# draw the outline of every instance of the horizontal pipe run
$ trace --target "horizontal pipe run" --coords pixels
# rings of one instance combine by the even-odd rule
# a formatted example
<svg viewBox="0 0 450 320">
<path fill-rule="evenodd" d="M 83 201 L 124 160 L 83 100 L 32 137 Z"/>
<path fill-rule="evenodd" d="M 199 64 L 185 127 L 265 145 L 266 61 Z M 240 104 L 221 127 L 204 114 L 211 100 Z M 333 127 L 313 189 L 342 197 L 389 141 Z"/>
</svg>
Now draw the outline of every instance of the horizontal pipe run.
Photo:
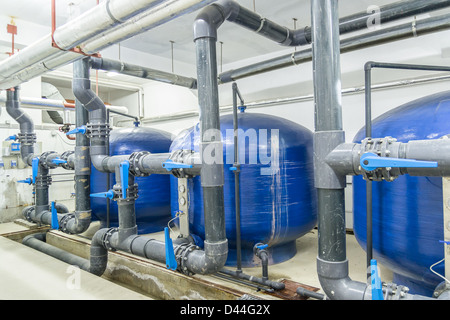
<svg viewBox="0 0 450 320">
<path fill-rule="evenodd" d="M 141 78 L 157 81 L 184 87 L 191 89 L 197 89 L 197 83 L 196 79 L 191 78 L 153 69 L 113 60 L 104 58 L 92 57 L 91 59 L 92 63 L 91 68 L 94 69 L 99 70 L 116 72 L 120 74 Z"/>
<path fill-rule="evenodd" d="M 46 243 L 46 234 L 33 234 L 28 236 L 23 239 L 22 243 L 27 246 L 49 255 L 55 258 L 71 265 L 75 265 L 86 271 L 98 276 L 102 275 L 106 269 L 107 264 L 108 252 L 103 246 L 103 242 L 102 239 L 108 230 L 109 229 L 101 229 L 95 233 L 91 241 L 90 254 L 90 259 L 85 259 L 61 249 L 53 246 Z"/>
<path fill-rule="evenodd" d="M 450 27 L 450 15 L 446 14 L 440 16 L 419 20 L 415 22 L 415 32 L 411 23 L 407 23 L 397 26 L 370 32 L 350 38 L 342 39 L 340 43 L 341 54 L 391 42 L 419 36 L 449 29 Z M 295 66 L 312 60 L 312 49 L 306 49 L 290 54 L 284 55 L 240 68 L 224 72 L 219 75 L 219 82 L 223 84 L 244 78 L 276 70 L 283 68 Z"/>
<path fill-rule="evenodd" d="M 108 32 L 89 39 L 78 47 L 86 54 L 93 54 L 103 49 L 154 28 L 198 9 L 215 1 L 216 0 L 168 0 L 167 3 L 160 4 L 152 8 L 129 19 L 119 26 L 108 30 Z M 0 81 L 0 89 L 8 89 L 36 77 L 83 58 L 85 56 L 69 51 L 62 51 L 58 50 L 57 54 L 43 58 L 33 64 L 28 63 L 24 65 L 24 69 L 7 77 Z M 47 48 L 48 44 L 43 47 Z"/>
<path fill-rule="evenodd" d="M 106 32 L 112 27 L 117 25 L 137 14 L 148 9 L 152 6 L 159 4 L 162 0 L 137 0 L 130 4 L 119 0 L 105 1 L 56 29 L 53 34 L 49 34 L 33 43 L 16 54 L 0 62 L 0 78 L 5 79 L 28 67 L 45 60 L 46 59 L 64 55 L 66 51 L 61 51 L 71 49 L 85 41 L 90 39 L 99 33 Z M 54 41 L 58 47 L 52 45 Z"/>
<path fill-rule="evenodd" d="M 267 286 L 273 289 L 277 290 L 281 290 L 285 289 L 285 284 L 283 283 L 270 280 L 262 278 L 249 275 L 241 272 L 225 269 L 221 269 L 220 272 L 236 278 L 247 280 L 262 285 Z"/>
<path fill-rule="evenodd" d="M 132 155 L 104 156 L 103 155 L 91 156 L 93 165 L 100 171 L 114 173 L 117 167 L 124 161 L 131 161 L 138 171 L 144 174 L 172 174 L 173 172 L 164 168 L 164 163 L 170 160 L 172 153 L 156 153 L 154 154 L 144 154 L 135 164 L 132 160 Z M 192 168 L 183 168 L 184 173 L 190 176 L 199 176 L 201 171 L 200 156 L 197 152 L 191 156 L 187 156 L 182 159 L 176 161 L 177 163 L 181 163 L 192 166 Z M 178 169 L 172 169 L 175 171 Z"/>
</svg>

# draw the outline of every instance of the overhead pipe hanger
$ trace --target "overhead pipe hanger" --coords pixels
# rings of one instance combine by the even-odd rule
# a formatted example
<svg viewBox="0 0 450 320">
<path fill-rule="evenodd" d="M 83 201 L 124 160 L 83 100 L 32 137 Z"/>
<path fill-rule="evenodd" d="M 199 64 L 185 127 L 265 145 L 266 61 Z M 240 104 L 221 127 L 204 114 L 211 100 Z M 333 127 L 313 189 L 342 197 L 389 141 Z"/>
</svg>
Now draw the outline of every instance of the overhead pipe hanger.
<svg viewBox="0 0 450 320">
<path fill-rule="evenodd" d="M 82 51 L 79 47 L 75 47 L 68 49 L 64 49 L 59 46 L 56 42 L 54 38 L 54 34 L 56 29 L 56 0 L 51 0 L 51 43 L 52 47 L 56 48 L 62 51 L 68 51 L 80 54 L 87 56 L 101 57 L 102 56 L 98 53 L 88 54 Z M 98 5 L 98 0 L 97 3 Z"/>
</svg>

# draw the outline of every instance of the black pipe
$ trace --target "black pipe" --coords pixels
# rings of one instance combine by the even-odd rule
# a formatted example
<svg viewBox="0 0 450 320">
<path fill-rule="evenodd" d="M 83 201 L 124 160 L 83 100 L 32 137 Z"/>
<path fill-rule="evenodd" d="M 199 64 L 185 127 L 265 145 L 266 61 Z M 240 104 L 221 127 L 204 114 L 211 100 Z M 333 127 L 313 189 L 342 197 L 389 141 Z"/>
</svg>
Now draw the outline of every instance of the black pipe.
<svg viewBox="0 0 450 320">
<path fill-rule="evenodd" d="M 20 107 L 20 89 L 18 86 L 7 90 L 6 97 L 7 97 L 5 105 L 7 113 L 16 121 L 18 122 L 20 130 L 18 137 L 21 144 L 21 157 L 25 164 L 31 166 L 34 153 L 34 144 L 36 140 L 36 135 L 34 132 L 34 123 L 31 117 L 23 111 Z"/>
<path fill-rule="evenodd" d="M 46 243 L 46 233 L 34 234 L 25 237 L 22 241 L 23 244 L 72 265 L 75 265 L 86 271 L 98 276 L 102 275 L 106 269 L 107 263 L 107 257 L 108 253 L 106 249 L 104 248 L 102 239 L 108 230 L 106 229 L 101 229 L 95 233 L 91 241 L 90 254 L 89 260 L 83 258 L 53 246 Z"/>
<path fill-rule="evenodd" d="M 135 120 L 135 125 L 138 125 L 140 123 L 139 118 L 140 117 L 130 115 L 125 113 L 120 112 L 115 110 L 108 109 L 107 112 L 109 112 L 120 115 L 126 117 L 131 118 Z M 109 119 L 109 117 L 106 118 Z"/>
<path fill-rule="evenodd" d="M 234 137 L 234 163 L 233 165 L 235 169 L 234 171 L 235 181 L 235 203 L 236 225 L 236 254 L 237 272 L 242 272 L 241 243 L 240 201 L 240 166 L 239 159 L 238 136 L 238 131 L 239 127 L 238 123 L 237 106 L 237 99 L 239 95 L 242 106 L 244 104 L 242 97 L 241 97 L 236 83 L 233 83 L 232 87 L 233 91 L 233 115 Z"/>
<path fill-rule="evenodd" d="M 92 69 L 116 72 L 122 74 L 140 78 L 148 79 L 165 83 L 167 83 L 192 89 L 197 89 L 197 83 L 196 79 L 191 78 L 178 75 L 144 67 L 122 62 L 104 58 L 95 57 L 91 57 L 92 65 L 91 64 Z"/>
<path fill-rule="evenodd" d="M 240 272 L 230 270 L 226 269 L 221 269 L 220 272 L 229 275 L 233 277 L 247 280 L 256 283 L 267 286 L 275 290 L 283 290 L 285 287 L 284 283 L 269 280 L 264 278 L 256 277 Z"/>
<path fill-rule="evenodd" d="M 366 138 L 372 138 L 372 86 L 371 72 L 373 68 L 408 70 L 450 72 L 450 67 L 429 65 L 410 64 L 388 63 L 369 61 L 364 65 L 365 77 L 365 130 Z M 366 241 L 367 269 L 367 275 L 370 276 L 370 266 L 373 255 L 373 215 L 372 217 L 373 203 L 372 193 L 373 185 L 371 180 L 366 180 L 366 231 L 367 237 Z"/>
<path fill-rule="evenodd" d="M 449 15 L 445 14 L 440 16 L 428 18 L 416 21 L 415 26 L 415 30 L 413 30 L 411 23 L 407 23 L 396 26 L 375 31 L 341 40 L 340 45 L 341 53 L 345 53 L 387 43 L 423 35 L 449 29 L 450 25 Z M 312 49 L 297 51 L 291 54 L 284 55 L 233 70 L 226 71 L 219 75 L 219 80 L 222 84 L 238 80 L 247 77 L 279 69 L 298 65 L 312 60 Z"/>
<path fill-rule="evenodd" d="M 324 300 L 325 299 L 325 295 L 320 293 L 314 292 L 315 291 L 308 290 L 302 287 L 298 287 L 300 288 L 297 288 L 296 293 L 301 296 L 308 298 L 312 298 L 320 300 Z"/>
<path fill-rule="evenodd" d="M 444 0 L 433 1 L 427 0 L 410 0 L 408 1 L 402 1 L 378 7 L 374 6 L 374 11 L 372 12 L 365 11 L 358 13 L 339 19 L 339 29 L 340 35 L 343 35 L 352 32 L 363 30 L 372 26 L 377 26 L 374 24 L 370 25 L 369 22 L 374 22 L 379 24 L 379 25 L 429 12 L 446 8 L 450 6 L 450 0 Z M 305 36 L 309 43 L 311 42 L 311 27 L 305 27 Z"/>
</svg>

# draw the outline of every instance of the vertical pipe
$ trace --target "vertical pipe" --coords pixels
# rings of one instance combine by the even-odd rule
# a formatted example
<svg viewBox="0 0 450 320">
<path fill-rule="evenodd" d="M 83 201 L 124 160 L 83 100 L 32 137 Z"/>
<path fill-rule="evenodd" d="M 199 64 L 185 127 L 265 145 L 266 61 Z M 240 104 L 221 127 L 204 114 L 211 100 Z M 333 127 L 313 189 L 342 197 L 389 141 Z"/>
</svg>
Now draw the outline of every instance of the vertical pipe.
<svg viewBox="0 0 450 320">
<path fill-rule="evenodd" d="M 75 192 L 76 196 L 75 209 L 76 212 L 84 212 L 90 210 L 90 169 L 89 146 L 89 138 L 83 134 L 77 134 L 76 138 L 75 157 L 76 161 L 75 174 Z M 75 101 L 76 107 L 75 111 L 76 121 L 76 127 L 84 126 L 87 124 L 88 116 L 88 112 L 77 99 Z"/>
<path fill-rule="evenodd" d="M 242 272 L 241 244 L 241 233 L 240 210 L 240 166 L 239 161 L 238 138 L 238 129 L 237 100 L 237 87 L 236 83 L 232 83 L 233 95 L 233 115 L 234 137 L 234 165 L 235 169 L 234 173 L 235 177 L 235 203 L 236 225 L 236 254 L 237 272 Z"/>
<path fill-rule="evenodd" d="M 315 100 L 315 127 L 316 133 L 342 131 L 341 83 L 340 78 L 340 50 L 339 33 L 338 2 L 333 0 L 312 0 L 313 49 L 313 65 Z M 344 261 L 346 257 L 345 244 L 346 240 L 345 223 L 344 188 L 334 187 L 331 182 L 327 181 L 328 177 L 325 177 L 325 181 L 318 189 L 318 213 L 319 247 L 318 258 L 327 261 Z M 315 149 L 320 148 L 322 145 L 315 145 Z M 317 177 L 322 172 L 316 172 Z"/>
<path fill-rule="evenodd" d="M 201 176 L 201 181 L 203 192 L 204 215 L 205 225 L 205 242 L 216 243 L 226 241 L 224 201 L 223 188 L 224 181 L 223 168 L 223 145 L 221 140 L 217 74 L 216 41 L 216 37 L 201 37 L 195 39 L 197 60 L 198 88 L 198 96 L 200 111 L 200 147 L 202 163 Z"/>
<path fill-rule="evenodd" d="M 371 275 L 371 270 L 370 266 L 373 255 L 373 246 L 372 207 L 372 190 L 373 188 L 372 181 L 367 180 L 366 183 L 366 242 L 367 276 L 370 277 Z M 365 128 L 366 138 L 372 138 L 372 128 L 371 95 L 371 64 L 367 63 L 365 66 Z"/>
</svg>

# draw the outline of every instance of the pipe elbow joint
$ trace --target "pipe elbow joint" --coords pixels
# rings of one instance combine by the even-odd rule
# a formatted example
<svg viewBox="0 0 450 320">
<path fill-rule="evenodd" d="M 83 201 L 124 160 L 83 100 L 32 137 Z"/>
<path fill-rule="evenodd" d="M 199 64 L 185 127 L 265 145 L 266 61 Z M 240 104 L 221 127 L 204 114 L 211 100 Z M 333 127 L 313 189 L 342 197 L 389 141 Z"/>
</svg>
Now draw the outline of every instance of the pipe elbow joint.
<svg viewBox="0 0 450 320">
<path fill-rule="evenodd" d="M 207 37 L 217 39 L 217 30 L 225 20 L 229 18 L 232 19 L 236 16 L 239 11 L 239 6 L 234 1 L 228 0 L 222 0 L 208 6 L 203 9 L 197 16 L 194 23 L 194 41 L 198 40 L 196 39 Z"/>
<path fill-rule="evenodd" d="M 320 283 L 323 290 L 328 298 L 332 300 L 358 300 L 371 299 L 371 294 L 370 290 L 367 290 L 367 284 L 351 280 L 348 275 L 348 260 L 336 262 L 322 260 L 318 256 L 317 261 L 317 270 Z"/>
<path fill-rule="evenodd" d="M 217 272 L 224 267 L 228 256 L 228 241 L 225 239 L 224 241 L 216 242 L 211 242 L 205 241 L 204 246 L 204 251 L 199 250 L 195 250 L 190 253 L 187 257 L 186 267 L 192 273 L 205 275 L 212 274 Z"/>
</svg>

